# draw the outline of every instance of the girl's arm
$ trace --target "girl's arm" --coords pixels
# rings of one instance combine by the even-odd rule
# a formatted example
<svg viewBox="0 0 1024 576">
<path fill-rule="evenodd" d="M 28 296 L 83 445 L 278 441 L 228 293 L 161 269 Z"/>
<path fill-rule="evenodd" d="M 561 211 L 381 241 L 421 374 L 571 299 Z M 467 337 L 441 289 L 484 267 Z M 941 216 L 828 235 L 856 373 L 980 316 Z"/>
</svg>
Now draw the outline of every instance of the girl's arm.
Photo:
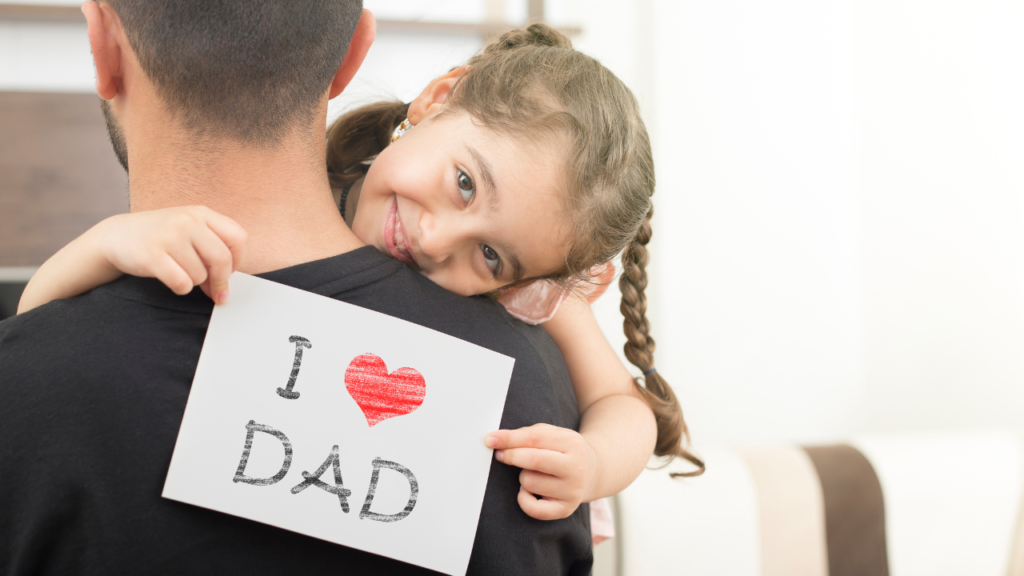
<svg viewBox="0 0 1024 576">
<path fill-rule="evenodd" d="M 571 297 L 564 302 L 551 320 L 543 325 L 558 346 L 564 357 L 572 380 L 581 416 L 580 433 L 597 452 L 600 464 L 598 477 L 583 501 L 587 502 L 618 493 L 632 483 L 649 462 L 654 450 L 657 432 L 653 412 L 635 389 L 634 380 L 602 332 L 588 303 L 581 298 Z"/>
<path fill-rule="evenodd" d="M 19 304 L 19 314 L 56 299 L 67 298 L 81 294 L 126 274 L 157 278 L 179 295 L 187 294 L 197 284 L 218 304 L 227 300 L 227 278 L 242 260 L 247 236 L 244 230 L 231 219 L 202 206 L 172 208 L 113 216 L 101 222 L 63 248 L 43 264 L 27 285 Z"/>
<path fill-rule="evenodd" d="M 504 463 L 521 467 L 519 504 L 527 514 L 538 519 L 554 519 L 568 517 L 581 503 L 616 494 L 630 484 L 642 471 L 653 453 L 657 433 L 653 413 L 634 387 L 632 378 L 602 333 L 587 303 L 581 298 L 571 297 L 561 305 L 553 318 L 543 325 L 561 350 L 572 380 L 581 416 L 580 432 L 543 424 L 510 431 L 493 432 L 487 439 L 487 445 L 499 449 L 495 456 Z"/>
</svg>

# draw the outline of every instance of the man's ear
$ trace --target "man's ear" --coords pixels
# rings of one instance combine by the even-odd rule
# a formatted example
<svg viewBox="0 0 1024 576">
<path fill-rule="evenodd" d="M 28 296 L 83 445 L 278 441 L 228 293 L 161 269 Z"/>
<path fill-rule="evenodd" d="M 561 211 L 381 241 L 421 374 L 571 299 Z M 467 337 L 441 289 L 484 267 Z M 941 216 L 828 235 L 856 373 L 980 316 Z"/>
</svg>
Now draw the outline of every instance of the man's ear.
<svg viewBox="0 0 1024 576">
<path fill-rule="evenodd" d="M 117 80 L 122 72 L 121 60 L 122 54 L 119 40 L 124 38 L 121 32 L 119 19 L 112 9 L 106 4 L 102 5 L 92 0 L 87 0 L 82 7 L 82 11 L 86 19 L 88 31 L 88 37 L 96 72 L 96 90 L 99 96 L 106 100 L 111 100 L 117 95 L 118 87 Z"/>
<path fill-rule="evenodd" d="M 376 25 L 374 16 L 369 10 L 363 9 L 358 23 L 343 60 L 332 82 L 329 92 L 329 99 L 332 99 L 342 93 L 354 76 L 362 64 L 369 49 L 375 38 Z"/>
<path fill-rule="evenodd" d="M 452 70 L 448 73 L 432 81 L 410 104 L 408 115 L 411 124 L 415 125 L 440 111 L 452 88 L 462 75 L 470 68 L 467 64 Z"/>
</svg>

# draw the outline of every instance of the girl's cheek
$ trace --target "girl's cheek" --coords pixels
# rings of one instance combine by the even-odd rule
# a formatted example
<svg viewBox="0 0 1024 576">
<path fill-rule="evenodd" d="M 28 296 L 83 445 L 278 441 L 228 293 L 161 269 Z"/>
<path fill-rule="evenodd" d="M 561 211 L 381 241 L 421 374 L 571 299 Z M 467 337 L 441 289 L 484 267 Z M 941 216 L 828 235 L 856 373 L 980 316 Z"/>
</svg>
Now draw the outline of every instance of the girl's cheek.
<svg viewBox="0 0 1024 576">
<path fill-rule="evenodd" d="M 381 243 L 375 238 L 373 233 L 374 227 L 374 216 L 376 207 L 374 203 L 367 198 L 365 204 L 361 195 L 359 205 L 352 226 L 352 231 L 360 241 L 366 244 L 376 246 Z"/>
</svg>

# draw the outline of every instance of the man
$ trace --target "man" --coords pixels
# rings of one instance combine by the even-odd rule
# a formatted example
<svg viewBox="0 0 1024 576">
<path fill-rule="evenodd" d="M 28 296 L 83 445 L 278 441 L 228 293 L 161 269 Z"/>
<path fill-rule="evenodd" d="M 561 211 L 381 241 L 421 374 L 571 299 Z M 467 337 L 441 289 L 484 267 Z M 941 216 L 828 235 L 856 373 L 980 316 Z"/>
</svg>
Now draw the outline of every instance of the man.
<svg viewBox="0 0 1024 576">
<path fill-rule="evenodd" d="M 250 235 L 242 271 L 409 320 L 516 358 L 501 428 L 514 428 L 542 422 L 576 429 L 580 420 L 562 356 L 543 330 L 512 321 L 496 303 L 484 298 L 461 298 L 444 291 L 400 263 L 362 245 L 345 226 L 333 204 L 325 167 L 325 118 L 328 99 L 340 93 L 360 65 L 373 38 L 373 17 L 352 0 L 103 0 L 84 4 L 100 97 L 117 154 L 129 173 L 131 210 L 138 211 L 201 203 L 235 219 Z M 198 290 L 179 298 L 155 280 L 126 277 L 82 296 L 54 302 L 0 324 L 0 574 L 420 574 L 428 570 L 243 519 L 160 498 L 160 494 L 213 304 Z M 473 574 L 588 574 L 592 559 L 586 505 L 565 520 L 542 522 L 527 517 L 517 506 L 518 469 L 493 462 L 469 570 Z"/>
</svg>

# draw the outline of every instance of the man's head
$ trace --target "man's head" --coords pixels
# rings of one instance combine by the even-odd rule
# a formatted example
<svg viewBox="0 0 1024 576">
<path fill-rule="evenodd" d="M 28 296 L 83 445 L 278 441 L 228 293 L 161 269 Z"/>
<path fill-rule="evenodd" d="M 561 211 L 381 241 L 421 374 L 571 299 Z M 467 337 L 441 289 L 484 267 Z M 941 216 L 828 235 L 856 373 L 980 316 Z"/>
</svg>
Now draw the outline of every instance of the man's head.
<svg viewBox="0 0 1024 576">
<path fill-rule="evenodd" d="M 83 6 L 89 25 L 90 42 L 97 68 L 97 89 L 104 101 L 103 107 L 117 155 L 127 169 L 127 147 L 123 140 L 131 129 L 123 126 L 124 106 L 114 99 L 142 83 L 147 83 L 177 127 L 195 136 L 263 147 L 277 145 L 293 128 L 310 125 L 328 97 L 338 94 L 359 66 L 369 44 L 359 34 L 353 39 L 362 13 L 360 0 L 104 0 Z M 134 66 L 142 71 L 134 79 L 126 78 Z M 352 39 L 354 53 L 346 57 Z"/>
</svg>

